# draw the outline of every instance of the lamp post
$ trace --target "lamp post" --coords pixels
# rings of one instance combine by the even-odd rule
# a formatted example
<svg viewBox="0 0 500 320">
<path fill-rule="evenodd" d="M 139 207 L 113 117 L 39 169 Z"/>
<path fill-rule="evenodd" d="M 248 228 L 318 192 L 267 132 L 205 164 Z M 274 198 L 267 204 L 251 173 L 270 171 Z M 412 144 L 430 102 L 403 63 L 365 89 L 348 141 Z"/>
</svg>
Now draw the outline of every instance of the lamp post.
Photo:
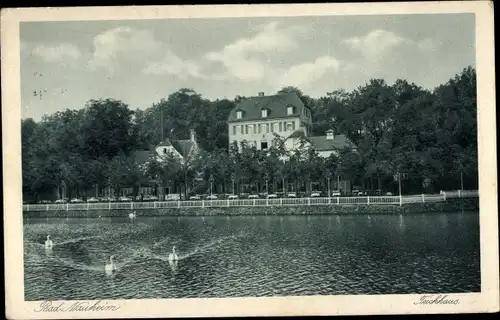
<svg viewBox="0 0 500 320">
<path fill-rule="evenodd" d="M 235 177 L 234 173 L 231 174 L 232 186 L 232 193 L 234 196 L 235 192 Z"/>
<path fill-rule="evenodd" d="M 398 171 L 397 173 L 397 177 L 399 190 L 399 197 L 400 207 L 402 204 L 402 192 L 401 181 L 402 175 L 404 178 L 405 174 L 406 173 L 402 173 Z"/>
<path fill-rule="evenodd" d="M 332 175 L 330 171 L 328 169 L 325 174 L 325 175 L 327 179 L 328 196 L 329 197 L 331 196 L 330 187 L 330 180 Z"/>
<path fill-rule="evenodd" d="M 266 184 L 266 192 L 267 196 L 269 194 L 268 190 L 268 186 L 269 176 L 267 172 L 264 177 Z"/>
<path fill-rule="evenodd" d="M 209 182 L 210 180 L 210 195 L 212 195 L 213 185 L 214 180 L 213 175 L 210 175 Z"/>
<path fill-rule="evenodd" d="M 460 170 L 460 174 L 461 186 L 461 191 L 462 193 L 464 189 L 463 184 L 463 172 L 464 171 Z"/>
</svg>

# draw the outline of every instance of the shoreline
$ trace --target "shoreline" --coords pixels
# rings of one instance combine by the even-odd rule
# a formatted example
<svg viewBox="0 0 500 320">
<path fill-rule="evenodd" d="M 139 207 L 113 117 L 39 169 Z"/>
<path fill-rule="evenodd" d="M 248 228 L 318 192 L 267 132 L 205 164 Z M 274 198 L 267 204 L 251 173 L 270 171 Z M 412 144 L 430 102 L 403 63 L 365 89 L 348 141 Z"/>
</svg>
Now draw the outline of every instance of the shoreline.
<svg viewBox="0 0 500 320">
<path fill-rule="evenodd" d="M 461 199 L 452 199 L 442 202 L 419 203 L 405 204 L 403 206 L 395 205 L 367 205 L 363 204 L 353 205 L 345 205 L 287 206 L 265 207 L 219 207 L 197 208 L 186 208 L 134 209 L 139 217 L 142 216 L 283 216 L 318 215 L 351 215 L 355 214 L 370 215 L 383 215 L 417 213 L 436 213 L 470 211 L 479 211 L 479 198 L 463 198 Z M 23 211 L 23 218 L 52 218 L 71 217 L 75 218 L 108 217 L 123 217 L 133 210 L 113 209 L 111 210 L 80 210 L 68 211 L 64 210 L 52 211 Z"/>
</svg>

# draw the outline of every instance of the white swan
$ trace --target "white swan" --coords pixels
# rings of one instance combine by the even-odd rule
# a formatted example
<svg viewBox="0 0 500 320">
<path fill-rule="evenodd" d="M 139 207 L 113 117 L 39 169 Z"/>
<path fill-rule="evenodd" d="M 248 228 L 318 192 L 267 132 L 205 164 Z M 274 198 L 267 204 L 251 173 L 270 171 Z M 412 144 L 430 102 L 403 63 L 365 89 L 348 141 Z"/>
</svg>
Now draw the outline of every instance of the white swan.
<svg viewBox="0 0 500 320">
<path fill-rule="evenodd" d="M 135 219 L 136 217 L 136 211 L 135 211 L 131 213 L 129 213 L 129 218 L 131 219 Z"/>
<path fill-rule="evenodd" d="M 110 256 L 110 263 L 109 263 L 105 265 L 105 272 L 108 274 L 113 274 L 116 270 L 116 265 L 114 263 L 114 256 Z"/>
<path fill-rule="evenodd" d="M 175 250 L 175 246 L 173 246 L 172 251 L 172 253 L 170 253 L 168 259 L 170 262 L 173 261 L 177 261 L 178 259 L 178 257 Z"/>
<path fill-rule="evenodd" d="M 47 240 L 45 242 L 45 248 L 48 249 L 52 249 L 53 245 L 53 243 L 51 239 L 50 240 L 50 235 L 47 235 Z"/>
</svg>

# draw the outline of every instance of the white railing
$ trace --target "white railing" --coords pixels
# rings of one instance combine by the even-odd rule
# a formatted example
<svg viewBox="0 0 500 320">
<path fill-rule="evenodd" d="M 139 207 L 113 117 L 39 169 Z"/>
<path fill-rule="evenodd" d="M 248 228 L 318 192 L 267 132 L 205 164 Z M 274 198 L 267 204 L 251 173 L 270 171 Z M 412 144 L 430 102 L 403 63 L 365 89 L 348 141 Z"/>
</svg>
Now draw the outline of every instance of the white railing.
<svg viewBox="0 0 500 320">
<path fill-rule="evenodd" d="M 287 206 L 304 206 L 345 205 L 400 205 L 414 203 L 420 203 L 444 201 L 449 197 L 449 193 L 443 193 L 439 194 L 429 194 L 398 196 L 366 196 L 362 197 L 298 198 L 258 199 L 216 200 L 174 201 L 148 202 L 117 202 L 95 203 L 77 203 L 55 204 L 29 204 L 23 205 L 23 211 L 54 211 L 97 210 L 127 210 L 178 208 L 238 207 L 264 207 Z M 473 193 L 466 193 L 470 198 Z"/>
<path fill-rule="evenodd" d="M 479 197 L 479 193 L 478 190 L 451 190 L 449 191 L 441 191 L 441 194 L 445 196 L 446 199 L 455 198 L 464 198 L 475 197 Z"/>
</svg>

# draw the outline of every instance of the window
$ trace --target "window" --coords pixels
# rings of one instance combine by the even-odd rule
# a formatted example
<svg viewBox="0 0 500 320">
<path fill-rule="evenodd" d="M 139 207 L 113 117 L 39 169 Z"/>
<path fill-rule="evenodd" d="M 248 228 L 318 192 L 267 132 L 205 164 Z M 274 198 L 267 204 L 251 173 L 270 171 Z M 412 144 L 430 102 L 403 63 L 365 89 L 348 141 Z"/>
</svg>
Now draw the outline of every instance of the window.
<svg viewBox="0 0 500 320">
<path fill-rule="evenodd" d="M 292 131 L 296 130 L 295 129 L 295 121 L 293 121 L 292 124 Z"/>
<path fill-rule="evenodd" d="M 243 136 L 244 132 L 244 128 L 243 125 L 240 126 L 241 130 L 240 128 L 240 132 Z"/>
<path fill-rule="evenodd" d="M 288 106 L 287 109 L 287 115 L 293 115 L 293 106 Z"/>
<path fill-rule="evenodd" d="M 267 123 L 266 126 L 266 133 L 269 133 L 270 129 L 269 127 L 269 123 Z"/>
<path fill-rule="evenodd" d="M 287 125 L 287 131 L 292 131 L 292 124 L 293 122 L 289 123 Z"/>
<path fill-rule="evenodd" d="M 167 153 L 167 149 L 165 148 L 163 148 L 163 153 L 166 154 Z"/>
<path fill-rule="evenodd" d="M 256 124 L 253 124 L 253 133 L 256 134 L 257 132 Z"/>
<path fill-rule="evenodd" d="M 233 135 L 236 135 L 236 127 L 237 126 L 233 125 Z"/>
<path fill-rule="evenodd" d="M 256 149 L 257 147 L 257 141 L 253 141 L 253 145 Z"/>
<path fill-rule="evenodd" d="M 237 119 L 241 119 L 242 117 L 242 111 L 237 111 Z"/>
<path fill-rule="evenodd" d="M 282 122 L 279 122 L 279 132 L 282 132 Z"/>
<path fill-rule="evenodd" d="M 268 146 L 267 142 L 266 141 L 262 141 L 261 144 L 261 150 L 267 150 Z"/>
<path fill-rule="evenodd" d="M 274 124 L 276 123 L 271 123 L 271 128 L 270 126 L 271 132 L 274 132 Z"/>
<path fill-rule="evenodd" d="M 249 129 L 247 124 L 246 126 L 245 124 L 245 134 L 248 134 Z"/>
<path fill-rule="evenodd" d="M 269 110 L 265 109 L 262 109 L 262 114 L 261 114 L 263 118 L 267 117 L 267 111 Z"/>
<path fill-rule="evenodd" d="M 283 131 L 286 132 L 287 131 L 286 122 L 283 122 Z"/>
<path fill-rule="evenodd" d="M 261 133 L 262 129 L 261 128 L 261 124 L 258 124 L 258 133 Z"/>
</svg>

